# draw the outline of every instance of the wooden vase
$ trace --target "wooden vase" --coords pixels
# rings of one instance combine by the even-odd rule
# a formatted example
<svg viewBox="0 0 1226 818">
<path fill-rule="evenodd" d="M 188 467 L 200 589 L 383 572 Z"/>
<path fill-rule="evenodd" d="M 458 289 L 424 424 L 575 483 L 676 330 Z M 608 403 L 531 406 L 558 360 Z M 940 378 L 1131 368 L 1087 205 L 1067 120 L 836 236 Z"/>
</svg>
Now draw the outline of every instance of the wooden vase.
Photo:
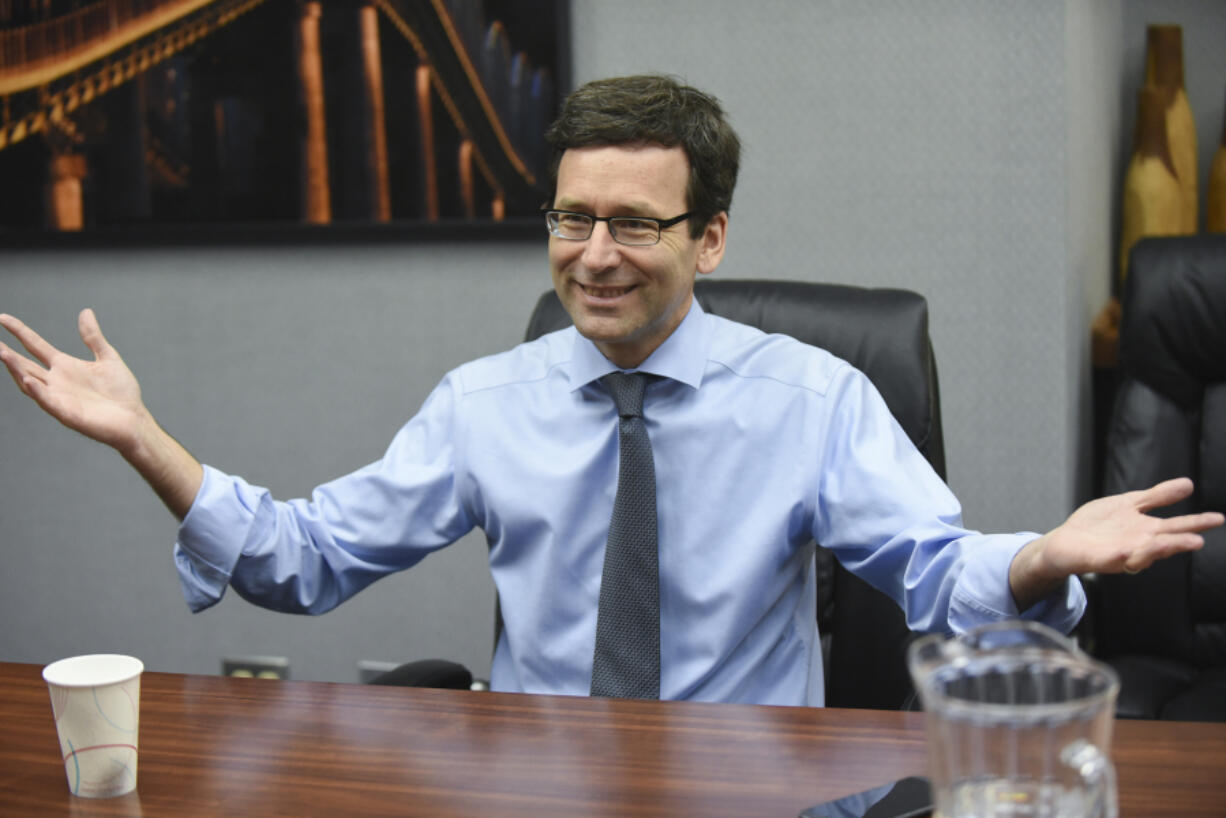
<svg viewBox="0 0 1226 818">
<path fill-rule="evenodd" d="M 1184 84 L 1184 65 L 1181 27 L 1177 25 L 1149 25 L 1147 29 L 1147 40 L 1145 85 L 1166 87 L 1172 90 L 1167 104 L 1166 117 L 1167 140 L 1176 175 L 1182 189 L 1184 232 L 1191 234 L 1197 232 L 1199 221 L 1197 138 L 1195 122 Z"/>
<path fill-rule="evenodd" d="M 1121 283 L 1127 274 L 1129 254 L 1135 241 L 1148 236 L 1182 235 L 1189 232 L 1184 214 L 1184 192 L 1176 173 L 1169 146 L 1166 114 L 1172 89 L 1167 87 L 1145 86 L 1138 93 L 1133 152 L 1124 180 L 1120 254 L 1119 258 Z"/>
<path fill-rule="evenodd" d="M 1206 232 L 1226 233 L 1226 113 L 1224 113 L 1221 138 L 1211 166 L 1208 184 L 1206 224 Z"/>
</svg>

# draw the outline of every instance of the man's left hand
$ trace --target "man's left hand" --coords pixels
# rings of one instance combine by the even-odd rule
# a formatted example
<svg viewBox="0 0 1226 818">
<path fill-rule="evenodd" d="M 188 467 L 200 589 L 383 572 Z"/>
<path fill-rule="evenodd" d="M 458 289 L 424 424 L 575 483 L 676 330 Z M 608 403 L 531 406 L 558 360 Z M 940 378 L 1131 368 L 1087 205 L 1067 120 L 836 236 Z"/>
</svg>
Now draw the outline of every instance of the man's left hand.
<svg viewBox="0 0 1226 818">
<path fill-rule="evenodd" d="M 1165 481 L 1150 488 L 1096 499 L 1080 507 L 1060 526 L 1025 546 L 1015 557 L 1010 568 L 1010 586 L 1019 610 L 1024 610 L 1053 591 L 1071 575 L 1089 573 L 1137 573 L 1159 560 L 1177 553 L 1196 550 L 1203 546 L 1204 539 L 1200 532 L 1223 525 L 1226 519 L 1220 512 L 1205 512 L 1168 518 L 1150 516 L 1147 511 L 1177 503 L 1192 494 L 1193 482 L 1186 477 Z"/>
</svg>

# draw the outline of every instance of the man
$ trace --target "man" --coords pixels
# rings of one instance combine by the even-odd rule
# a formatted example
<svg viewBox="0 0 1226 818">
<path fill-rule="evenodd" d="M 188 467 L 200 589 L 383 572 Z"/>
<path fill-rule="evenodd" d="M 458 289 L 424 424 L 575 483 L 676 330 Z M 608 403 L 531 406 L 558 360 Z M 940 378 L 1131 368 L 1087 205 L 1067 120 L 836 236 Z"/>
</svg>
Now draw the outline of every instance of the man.
<svg viewBox="0 0 1226 818">
<path fill-rule="evenodd" d="M 186 598 L 194 611 L 215 603 L 229 586 L 253 602 L 279 610 L 321 613 L 385 574 L 408 567 L 477 526 L 485 531 L 505 622 L 490 675 L 495 689 L 811 705 L 823 703 L 821 657 L 816 630 L 812 540 L 833 549 L 848 567 L 895 597 L 915 630 L 958 631 L 989 621 L 1024 615 L 1067 631 L 1085 608 L 1078 572 L 1138 571 L 1168 554 L 1201 547 L 1199 531 L 1223 523 L 1216 513 L 1161 520 L 1144 513 L 1188 495 L 1187 479 L 1089 503 L 1048 535 L 984 535 L 961 528 L 958 503 L 906 438 L 865 376 L 821 350 L 704 314 L 692 297 L 694 276 L 715 270 L 724 253 L 740 145 L 715 99 L 665 78 L 631 77 L 590 83 L 571 95 L 549 135 L 553 150 L 549 256 L 554 286 L 576 326 L 451 371 L 392 442 L 382 461 L 317 488 L 309 500 L 275 503 L 266 492 L 200 463 L 159 427 L 141 401 L 138 384 L 86 309 L 79 328 L 95 362 L 65 356 L 13 317 L 0 318 L 37 361 L 0 346 L 0 356 L 23 392 L 66 425 L 116 448 L 142 474 L 181 522 L 175 553 Z M 605 686 L 606 662 L 659 667 L 627 687 Z M 650 650 L 617 660 L 616 638 L 635 638 L 650 630 Z M 650 598 L 627 604 L 612 599 L 627 587 Z M 637 392 L 643 406 L 627 408 L 624 392 Z M 630 552 L 632 570 L 611 567 Z M 655 493 L 629 478 L 645 473 Z M 651 622 L 626 626 L 646 609 Z"/>
</svg>

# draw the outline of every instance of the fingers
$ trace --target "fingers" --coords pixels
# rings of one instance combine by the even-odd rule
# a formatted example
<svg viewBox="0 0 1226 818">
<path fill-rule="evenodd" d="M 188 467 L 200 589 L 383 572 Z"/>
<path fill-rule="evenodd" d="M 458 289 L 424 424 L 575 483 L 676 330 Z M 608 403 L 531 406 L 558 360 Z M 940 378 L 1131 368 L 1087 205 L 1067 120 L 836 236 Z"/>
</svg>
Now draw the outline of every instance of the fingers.
<svg viewBox="0 0 1226 818">
<path fill-rule="evenodd" d="M 1200 549 L 1204 546 L 1204 539 L 1199 533 L 1181 532 L 1159 536 L 1148 548 L 1137 550 L 1127 555 L 1120 567 L 1125 573 L 1136 574 L 1161 560 L 1177 554 Z"/>
<path fill-rule="evenodd" d="M 1166 534 L 1174 534 L 1196 532 L 1200 532 L 1221 526 L 1226 522 L 1226 516 L 1219 512 L 1203 512 L 1163 520 L 1162 529 Z"/>
<path fill-rule="evenodd" d="M 35 380 L 41 383 L 45 378 L 46 371 L 33 362 L 20 355 L 2 343 L 0 343 L 0 359 L 6 367 L 19 389 L 29 395 L 28 382 Z"/>
<path fill-rule="evenodd" d="M 104 337 L 96 317 L 92 309 L 86 308 L 80 314 L 78 320 L 78 328 L 80 336 L 85 344 L 94 354 L 96 358 L 102 358 L 113 352 L 113 348 L 109 344 Z"/>
<path fill-rule="evenodd" d="M 1191 495 L 1194 489 L 1193 481 L 1186 477 L 1179 477 L 1159 483 L 1147 489 L 1139 491 L 1133 493 L 1136 507 L 1140 512 L 1146 512 L 1152 509 L 1171 505 L 1180 501 Z"/>
<path fill-rule="evenodd" d="M 5 314 L 0 316 L 0 325 L 14 335 L 31 354 L 45 365 L 50 365 L 50 360 L 58 351 L 55 347 L 43 339 L 40 335 L 13 316 Z"/>
<path fill-rule="evenodd" d="M 40 378 L 30 376 L 26 376 L 17 383 L 25 394 L 46 411 L 51 411 L 51 404 L 52 402 L 44 381 Z"/>
</svg>

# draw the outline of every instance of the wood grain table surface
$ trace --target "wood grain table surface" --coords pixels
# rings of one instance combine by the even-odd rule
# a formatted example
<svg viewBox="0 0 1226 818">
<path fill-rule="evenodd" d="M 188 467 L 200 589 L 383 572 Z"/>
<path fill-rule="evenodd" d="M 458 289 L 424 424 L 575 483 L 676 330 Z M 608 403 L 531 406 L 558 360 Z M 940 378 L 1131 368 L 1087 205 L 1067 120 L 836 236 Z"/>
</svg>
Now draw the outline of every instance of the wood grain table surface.
<svg viewBox="0 0 1226 818">
<path fill-rule="evenodd" d="M 100 801 L 69 795 L 46 688 L 37 665 L 0 663 L 0 815 L 241 815 L 600 816 L 791 816 L 814 803 L 926 771 L 922 713 L 596 699 L 246 679 L 148 672 L 142 678 L 137 792 Z M 1118 722 L 1114 747 L 1122 816 L 1226 816 L 1226 724 Z"/>
</svg>

